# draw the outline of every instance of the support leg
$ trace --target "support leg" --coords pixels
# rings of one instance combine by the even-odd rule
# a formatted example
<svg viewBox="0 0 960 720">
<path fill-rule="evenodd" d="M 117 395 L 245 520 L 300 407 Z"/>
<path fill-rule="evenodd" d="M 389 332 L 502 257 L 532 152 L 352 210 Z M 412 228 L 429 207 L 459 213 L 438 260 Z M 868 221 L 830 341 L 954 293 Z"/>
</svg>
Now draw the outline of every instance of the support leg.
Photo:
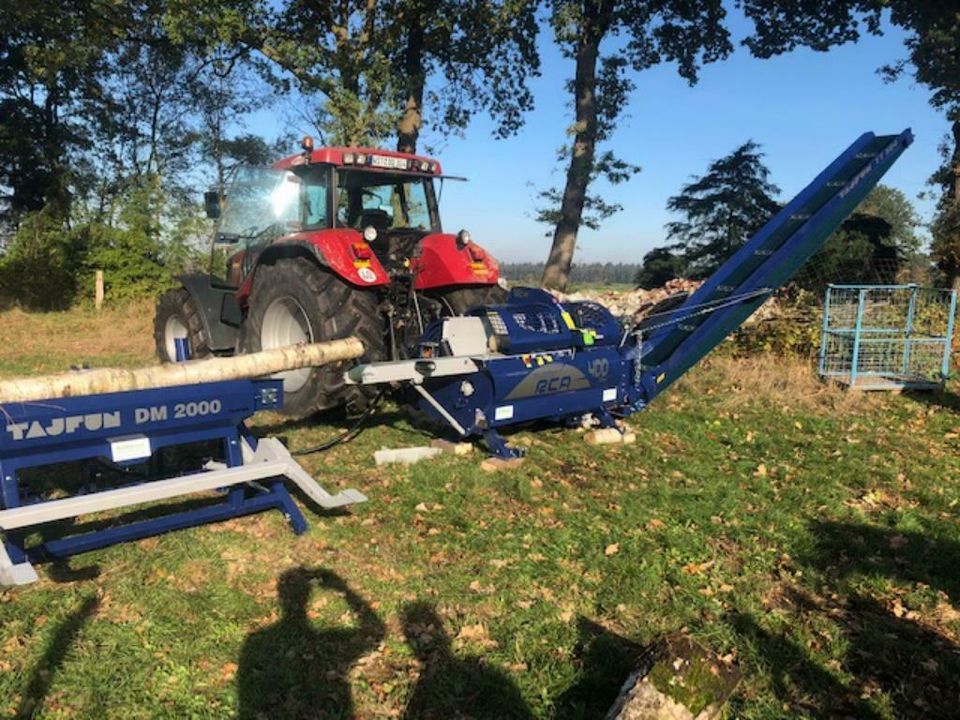
<svg viewBox="0 0 960 720">
<path fill-rule="evenodd" d="M 283 512 L 289 523 L 293 532 L 297 535 L 301 535 L 305 533 L 307 529 L 307 523 L 302 513 L 290 494 L 282 481 L 277 481 L 272 484 L 269 492 L 276 500 L 278 508 Z"/>
<path fill-rule="evenodd" d="M 7 546 L 5 542 L 0 542 L 0 586 L 7 585 L 23 585 L 38 581 L 38 577 L 33 567 L 26 559 L 22 559 L 17 562 L 13 561 L 7 551 Z"/>
<path fill-rule="evenodd" d="M 483 432 L 484 439 L 488 447 L 492 454 L 498 457 L 506 459 L 516 459 L 524 456 L 524 450 L 516 448 L 511 448 L 500 434 L 494 429 L 488 429 Z"/>
</svg>

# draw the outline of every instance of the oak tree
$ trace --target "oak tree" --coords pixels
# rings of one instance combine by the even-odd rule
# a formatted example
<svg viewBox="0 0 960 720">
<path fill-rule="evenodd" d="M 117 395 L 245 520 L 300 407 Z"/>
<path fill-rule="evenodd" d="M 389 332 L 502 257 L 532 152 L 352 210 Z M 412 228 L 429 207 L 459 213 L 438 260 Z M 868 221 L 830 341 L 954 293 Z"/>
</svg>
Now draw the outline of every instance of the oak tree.
<svg viewBox="0 0 960 720">
<path fill-rule="evenodd" d="M 633 85 L 630 73 L 644 70 L 664 62 L 676 63 L 678 73 L 691 84 L 697 81 L 700 65 L 725 58 L 733 49 L 724 22 L 726 12 L 721 0 L 705 0 L 701 2 L 652 2 L 648 0 L 551 0 L 549 4 L 551 21 L 556 41 L 565 57 L 573 61 L 575 68 L 570 88 L 574 107 L 574 123 L 570 129 L 571 142 L 567 150 L 567 167 L 564 188 L 560 194 L 552 245 L 542 280 L 545 286 L 562 290 L 566 287 L 591 181 L 605 172 L 604 164 L 615 172 L 607 178 L 614 182 L 622 181 L 624 171 L 631 175 L 637 167 L 597 151 L 598 146 L 612 135 Z"/>
</svg>

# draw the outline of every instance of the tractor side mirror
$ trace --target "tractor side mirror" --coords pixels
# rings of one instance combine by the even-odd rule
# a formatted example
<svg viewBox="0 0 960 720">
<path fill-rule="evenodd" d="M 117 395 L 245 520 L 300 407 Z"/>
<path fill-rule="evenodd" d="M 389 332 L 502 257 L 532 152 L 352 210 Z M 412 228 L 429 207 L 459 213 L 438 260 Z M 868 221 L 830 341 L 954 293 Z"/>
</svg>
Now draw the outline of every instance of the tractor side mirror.
<svg viewBox="0 0 960 720">
<path fill-rule="evenodd" d="M 221 199 L 219 193 L 215 191 L 208 191 L 204 193 L 204 206 L 207 217 L 211 219 L 218 219 L 221 214 Z"/>
</svg>

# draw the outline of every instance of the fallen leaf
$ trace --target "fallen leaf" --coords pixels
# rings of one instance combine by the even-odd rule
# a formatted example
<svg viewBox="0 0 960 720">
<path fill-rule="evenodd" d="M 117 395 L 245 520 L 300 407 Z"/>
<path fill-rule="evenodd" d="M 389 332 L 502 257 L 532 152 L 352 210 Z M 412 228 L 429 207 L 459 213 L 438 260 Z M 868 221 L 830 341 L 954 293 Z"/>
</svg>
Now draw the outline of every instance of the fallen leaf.
<svg viewBox="0 0 960 720">
<path fill-rule="evenodd" d="M 714 560 L 709 560 L 702 563 L 688 563 L 682 567 L 682 572 L 691 575 L 697 575 L 702 573 L 707 570 L 715 564 Z"/>
<path fill-rule="evenodd" d="M 611 556 L 617 554 L 619 551 L 619 544 L 615 543 L 609 545 L 605 548 L 604 553 L 607 556 Z"/>
<path fill-rule="evenodd" d="M 466 625 L 462 626 L 456 637 L 461 640 L 468 641 L 484 641 L 488 639 L 488 633 L 487 629 L 483 623 L 478 623 L 471 625 Z"/>
</svg>

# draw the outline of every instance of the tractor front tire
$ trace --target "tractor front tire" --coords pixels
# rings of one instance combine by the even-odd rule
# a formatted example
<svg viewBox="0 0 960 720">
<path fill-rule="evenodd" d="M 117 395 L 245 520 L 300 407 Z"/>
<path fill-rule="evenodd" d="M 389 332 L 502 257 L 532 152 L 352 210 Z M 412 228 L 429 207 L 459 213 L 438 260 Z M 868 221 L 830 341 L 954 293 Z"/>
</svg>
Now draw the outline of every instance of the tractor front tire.
<svg viewBox="0 0 960 720">
<path fill-rule="evenodd" d="M 200 314 L 190 293 L 185 288 L 181 287 L 165 291 L 158 300 L 155 313 L 154 334 L 157 355 L 162 362 L 172 362 L 176 361 L 175 338 L 186 338 L 189 342 L 191 358 L 201 358 L 211 354 L 209 343 Z"/>
<path fill-rule="evenodd" d="M 378 301 L 373 292 L 357 289 L 307 258 L 286 258 L 257 269 L 250 297 L 250 308 L 241 330 L 240 349 L 246 353 L 307 342 L 322 342 L 354 336 L 363 341 L 366 352 L 361 361 L 370 362 L 386 359 L 383 323 L 378 312 Z M 276 376 L 284 380 L 284 414 L 299 417 L 323 410 L 346 406 L 348 413 L 364 409 L 370 397 L 370 389 L 344 383 L 343 374 L 352 363 L 337 363 L 320 367 L 289 371 Z"/>
</svg>

